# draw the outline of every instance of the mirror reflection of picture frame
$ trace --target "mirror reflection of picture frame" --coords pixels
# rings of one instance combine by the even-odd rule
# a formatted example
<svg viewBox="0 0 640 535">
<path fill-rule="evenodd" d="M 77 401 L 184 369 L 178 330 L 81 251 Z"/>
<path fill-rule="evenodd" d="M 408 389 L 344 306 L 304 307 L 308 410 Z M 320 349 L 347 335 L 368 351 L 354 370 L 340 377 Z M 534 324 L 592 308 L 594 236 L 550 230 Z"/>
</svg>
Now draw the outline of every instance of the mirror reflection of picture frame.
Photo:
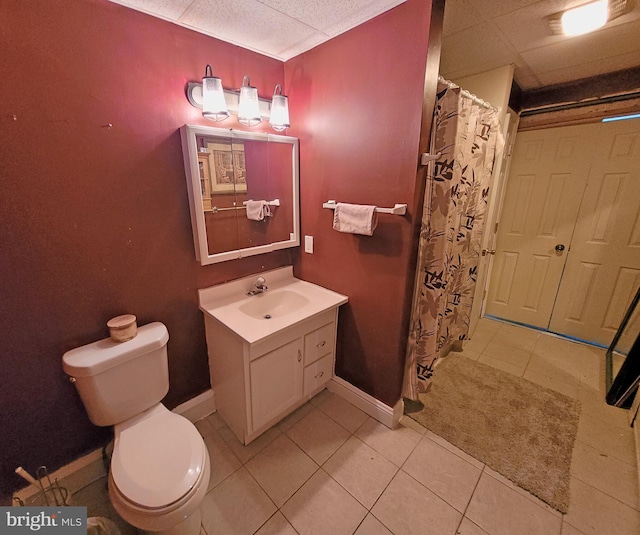
<svg viewBox="0 0 640 535">
<path fill-rule="evenodd" d="M 207 145 L 207 152 L 209 152 L 209 163 L 211 182 L 211 195 L 247 191 L 246 176 L 246 170 L 244 150 L 244 144 L 234 142 L 233 145 L 229 144 L 221 144 L 209 142 Z"/>
</svg>

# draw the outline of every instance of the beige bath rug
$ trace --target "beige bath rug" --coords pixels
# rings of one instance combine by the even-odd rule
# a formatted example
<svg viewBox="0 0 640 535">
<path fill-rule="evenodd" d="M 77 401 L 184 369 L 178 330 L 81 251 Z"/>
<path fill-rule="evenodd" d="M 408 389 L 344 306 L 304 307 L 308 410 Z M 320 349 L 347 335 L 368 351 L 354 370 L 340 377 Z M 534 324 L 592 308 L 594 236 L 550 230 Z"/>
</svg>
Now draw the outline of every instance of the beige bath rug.
<svg viewBox="0 0 640 535">
<path fill-rule="evenodd" d="M 407 403 L 405 411 L 410 417 L 561 512 L 566 513 L 568 508 L 571 458 L 577 431 L 580 408 L 579 402 L 564 395 L 451 352 L 436 368 L 431 392 L 419 396 L 424 407 L 418 412 L 411 412 L 412 401 Z"/>
</svg>

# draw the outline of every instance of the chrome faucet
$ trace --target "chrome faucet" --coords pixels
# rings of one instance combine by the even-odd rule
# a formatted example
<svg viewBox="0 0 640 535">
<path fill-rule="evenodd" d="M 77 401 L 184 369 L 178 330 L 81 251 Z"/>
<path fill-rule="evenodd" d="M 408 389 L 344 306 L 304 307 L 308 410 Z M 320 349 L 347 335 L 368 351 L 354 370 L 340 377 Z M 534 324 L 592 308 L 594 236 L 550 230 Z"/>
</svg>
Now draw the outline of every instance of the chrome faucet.
<svg viewBox="0 0 640 535">
<path fill-rule="evenodd" d="M 255 288 L 246 293 L 250 296 L 266 292 L 268 288 L 266 284 L 266 280 L 261 276 L 256 279 L 255 284 Z"/>
</svg>

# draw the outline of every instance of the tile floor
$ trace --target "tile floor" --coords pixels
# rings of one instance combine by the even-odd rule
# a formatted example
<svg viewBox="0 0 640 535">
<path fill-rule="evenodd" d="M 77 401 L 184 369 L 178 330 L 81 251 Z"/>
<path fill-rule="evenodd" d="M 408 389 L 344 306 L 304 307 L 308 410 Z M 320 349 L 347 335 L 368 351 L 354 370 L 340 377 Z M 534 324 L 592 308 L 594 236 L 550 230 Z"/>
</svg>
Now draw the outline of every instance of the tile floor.
<svg viewBox="0 0 640 535">
<path fill-rule="evenodd" d="M 210 489 L 202 504 L 204 529 L 208 535 L 339 534 L 376 535 L 380 534 L 459 535 L 640 535 L 638 483 L 633 436 L 627 422 L 627 411 L 607 406 L 603 401 L 604 350 L 570 342 L 543 333 L 483 318 L 473 339 L 466 344 L 463 355 L 557 390 L 583 402 L 571 471 L 571 504 L 567 515 L 558 513 L 474 459 L 406 417 L 401 428 L 391 431 L 347 402 L 326 390 L 245 448 L 215 413 L 197 424 L 213 459 Z M 112 516 L 102 482 L 76 495 L 76 503 L 89 502 L 89 516 Z M 126 526 L 122 526 L 123 535 L 133 532 Z"/>
</svg>

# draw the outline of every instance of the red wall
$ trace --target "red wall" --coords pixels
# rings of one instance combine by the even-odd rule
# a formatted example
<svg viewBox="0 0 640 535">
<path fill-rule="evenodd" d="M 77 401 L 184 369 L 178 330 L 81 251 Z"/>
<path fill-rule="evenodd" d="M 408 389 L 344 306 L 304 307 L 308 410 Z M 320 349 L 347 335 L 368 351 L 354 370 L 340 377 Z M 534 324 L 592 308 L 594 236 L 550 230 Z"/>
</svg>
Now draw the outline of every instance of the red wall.
<svg viewBox="0 0 640 535">
<path fill-rule="evenodd" d="M 285 63 L 285 78 L 291 104 L 292 127 L 289 134 L 300 137 L 301 157 L 301 226 L 303 235 L 314 235 L 314 255 L 301 253 L 295 267 L 298 276 L 348 295 L 350 300 L 341 310 L 339 320 L 337 375 L 389 405 L 393 405 L 400 399 L 414 272 L 414 253 L 411 246 L 420 214 L 410 213 L 406 216 L 380 215 L 377 229 L 371 238 L 332 231 L 332 211 L 321 207 L 329 199 L 345 202 L 389 207 L 397 203 L 413 204 L 416 193 L 416 173 L 431 4 L 422 0 L 409 0 L 396 8 Z"/>
<path fill-rule="evenodd" d="M 248 73 L 262 96 L 270 96 L 276 83 L 284 83 L 283 63 L 102 0 L 32 0 L 0 2 L 0 341 L 0 495 L 24 483 L 12 473 L 19 464 L 33 472 L 43 463 L 54 469 L 107 441 L 109 432 L 92 426 L 74 389 L 61 370 L 61 357 L 66 350 L 107 336 L 106 320 L 123 312 L 136 314 L 139 325 L 160 320 L 169 328 L 170 391 L 165 401 L 170 408 L 210 387 L 202 316 L 197 305 L 197 289 L 293 262 L 289 250 L 201 268 L 195 259 L 179 130 L 184 123 L 210 124 L 185 100 L 185 83 L 202 77 L 207 62 L 228 88 L 240 87 L 243 75 Z M 243 128 L 231 119 L 215 126 Z"/>
</svg>

